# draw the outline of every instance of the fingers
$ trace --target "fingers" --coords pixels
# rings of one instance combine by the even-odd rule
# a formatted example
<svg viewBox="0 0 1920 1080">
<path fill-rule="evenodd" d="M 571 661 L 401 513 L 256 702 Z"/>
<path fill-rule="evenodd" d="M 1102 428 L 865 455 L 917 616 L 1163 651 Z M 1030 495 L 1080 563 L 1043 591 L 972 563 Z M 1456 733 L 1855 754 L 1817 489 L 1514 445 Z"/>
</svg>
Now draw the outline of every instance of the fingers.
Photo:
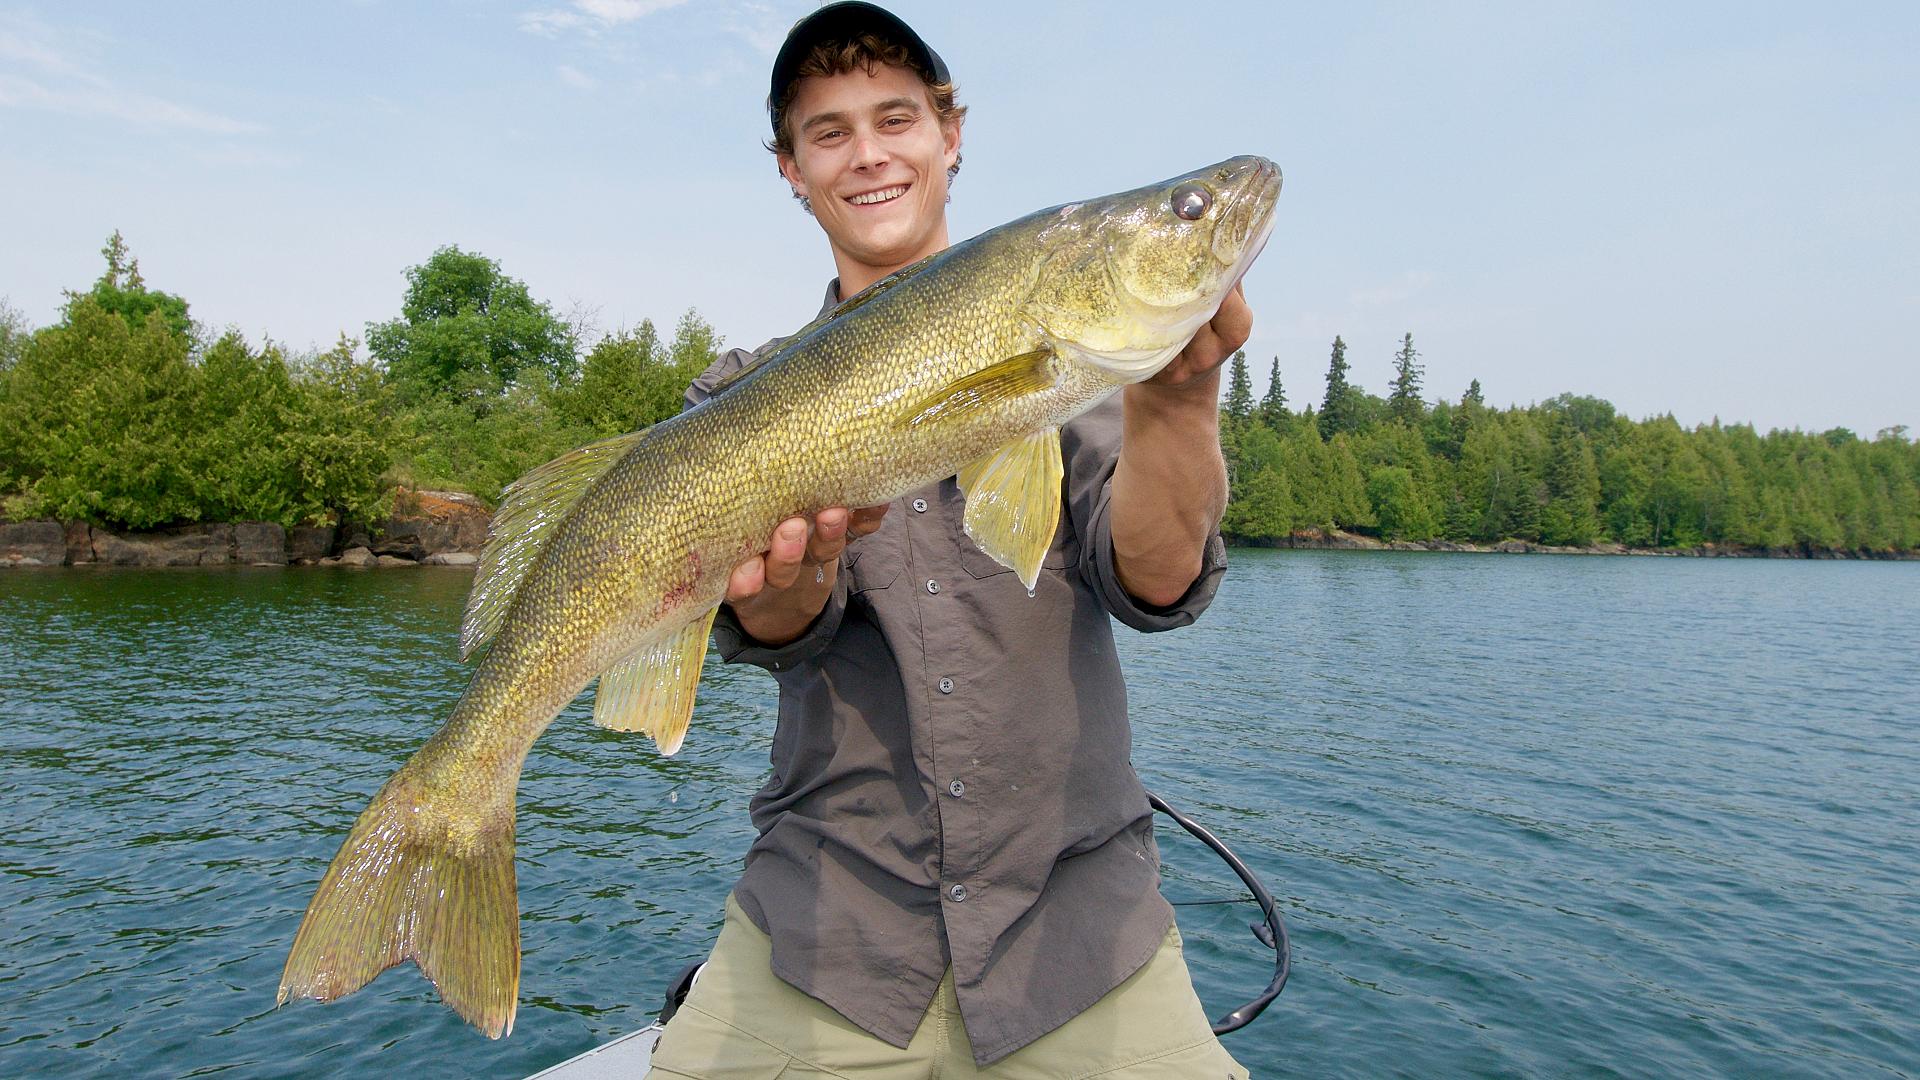
<svg viewBox="0 0 1920 1080">
<path fill-rule="evenodd" d="M 757 596 L 764 587 L 764 562 L 762 556 L 754 556 L 735 569 L 730 576 L 725 600 L 730 604 L 737 604 Z"/>
<path fill-rule="evenodd" d="M 1236 283 L 1226 296 L 1213 318 L 1197 332 L 1189 350 L 1197 373 L 1219 366 L 1236 350 L 1242 347 L 1250 337 L 1253 318 L 1240 284 Z"/>
<path fill-rule="evenodd" d="M 757 597 L 765 589 L 785 590 L 806 575 L 810 581 L 821 577 L 817 568 L 835 563 L 849 540 L 871 533 L 880 526 L 888 507 L 882 505 L 851 510 L 841 507 L 823 509 L 810 520 L 802 515 L 787 519 L 776 527 L 765 552 L 743 563 L 731 573 L 725 599 L 732 605 Z"/>
<path fill-rule="evenodd" d="M 860 508 L 852 511 L 849 526 L 849 537 L 855 538 L 867 535 L 879 528 L 888 509 L 888 505 L 883 505 Z"/>
<path fill-rule="evenodd" d="M 790 587 L 799 574 L 801 564 L 807 552 L 809 525 L 805 517 L 794 517 L 782 522 L 774 531 L 768 550 L 763 557 L 765 584 L 771 588 L 782 589 Z"/>
</svg>

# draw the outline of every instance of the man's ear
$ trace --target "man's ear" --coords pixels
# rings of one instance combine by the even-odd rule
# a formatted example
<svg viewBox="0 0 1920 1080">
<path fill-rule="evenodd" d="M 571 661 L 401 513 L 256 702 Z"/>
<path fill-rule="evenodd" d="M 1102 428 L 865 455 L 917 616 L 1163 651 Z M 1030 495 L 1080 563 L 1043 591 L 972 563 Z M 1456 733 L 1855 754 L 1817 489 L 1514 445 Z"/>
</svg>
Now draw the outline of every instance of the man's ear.
<svg viewBox="0 0 1920 1080">
<path fill-rule="evenodd" d="M 944 161 L 947 170 L 953 169 L 958 162 L 962 139 L 962 120 L 956 120 L 950 124 L 943 123 L 941 127 L 945 144 Z"/>
<path fill-rule="evenodd" d="M 806 194 L 803 182 L 793 155 L 779 152 L 776 156 L 779 169 L 783 176 L 789 184 L 795 197 L 802 197 Z"/>
</svg>

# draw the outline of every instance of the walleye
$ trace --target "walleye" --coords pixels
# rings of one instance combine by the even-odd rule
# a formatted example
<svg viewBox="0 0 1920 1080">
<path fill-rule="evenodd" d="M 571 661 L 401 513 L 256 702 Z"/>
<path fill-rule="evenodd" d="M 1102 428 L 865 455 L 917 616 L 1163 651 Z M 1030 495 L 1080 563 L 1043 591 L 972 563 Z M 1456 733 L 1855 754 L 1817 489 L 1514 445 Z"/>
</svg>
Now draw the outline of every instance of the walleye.
<svg viewBox="0 0 1920 1080">
<path fill-rule="evenodd" d="M 650 735 L 666 755 L 678 750 L 687 728 L 713 619 L 732 569 L 761 550 L 777 522 L 827 507 L 877 505 L 957 472 L 968 535 L 1032 588 L 1057 525 L 1062 467 L 1058 427 L 1128 383 L 1149 379 L 1184 348 L 1256 257 L 1271 231 L 1281 174 L 1267 159 L 1240 157 L 1137 190 L 1041 211 L 946 249 L 873 284 L 739 374 L 704 404 L 649 429 L 580 448 L 526 475 L 508 489 L 493 523 L 460 631 L 463 656 L 486 651 L 447 722 L 388 780 L 356 822 L 311 899 L 285 967 L 277 1002 L 301 995 L 330 1001 L 360 988 L 386 968 L 412 958 L 455 1011 L 492 1038 L 512 1030 L 520 961 L 513 844 L 516 783 L 529 748 L 558 712 L 597 677 L 596 724 Z"/>
</svg>

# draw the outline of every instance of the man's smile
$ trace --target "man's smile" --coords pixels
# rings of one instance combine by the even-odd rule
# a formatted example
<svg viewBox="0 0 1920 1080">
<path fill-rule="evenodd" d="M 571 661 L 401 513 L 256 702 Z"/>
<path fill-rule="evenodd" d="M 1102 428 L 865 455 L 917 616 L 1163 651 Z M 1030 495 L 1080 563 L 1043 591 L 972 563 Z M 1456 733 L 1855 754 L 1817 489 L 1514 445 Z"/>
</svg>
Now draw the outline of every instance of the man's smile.
<svg viewBox="0 0 1920 1080">
<path fill-rule="evenodd" d="M 868 205 L 888 202 L 905 194 L 910 186 L 904 184 L 846 197 L 847 201 L 855 205 Z"/>
</svg>

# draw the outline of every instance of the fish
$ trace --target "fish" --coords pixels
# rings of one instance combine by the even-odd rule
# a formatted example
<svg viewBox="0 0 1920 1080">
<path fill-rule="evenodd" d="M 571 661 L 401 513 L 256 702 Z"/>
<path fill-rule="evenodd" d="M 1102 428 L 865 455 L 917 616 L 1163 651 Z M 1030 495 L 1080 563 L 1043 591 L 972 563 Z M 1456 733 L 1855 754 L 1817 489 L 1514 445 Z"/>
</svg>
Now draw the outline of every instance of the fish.
<svg viewBox="0 0 1920 1080">
<path fill-rule="evenodd" d="M 372 797 L 319 882 L 292 943 L 276 1000 L 341 998 L 411 958 L 450 1007 L 491 1039 L 511 1033 L 518 999 L 520 960 L 514 845 L 516 786 L 529 749 L 558 713 L 596 679 L 595 724 L 650 735 L 663 755 L 679 750 L 689 725 L 712 622 L 733 569 L 760 552 L 778 522 L 829 507 L 879 505 L 948 476 L 958 476 L 967 535 L 1032 589 L 1059 521 L 1062 425 L 1125 386 L 1152 377 L 1185 347 L 1257 257 L 1271 233 L 1282 174 L 1270 160 L 1245 155 L 1134 190 L 1044 209 L 944 249 L 867 287 L 728 380 L 704 403 L 647 429 L 584 446 L 532 471 L 508 487 L 492 522 L 459 630 L 462 659 L 481 658 L 446 721 Z"/>
</svg>

